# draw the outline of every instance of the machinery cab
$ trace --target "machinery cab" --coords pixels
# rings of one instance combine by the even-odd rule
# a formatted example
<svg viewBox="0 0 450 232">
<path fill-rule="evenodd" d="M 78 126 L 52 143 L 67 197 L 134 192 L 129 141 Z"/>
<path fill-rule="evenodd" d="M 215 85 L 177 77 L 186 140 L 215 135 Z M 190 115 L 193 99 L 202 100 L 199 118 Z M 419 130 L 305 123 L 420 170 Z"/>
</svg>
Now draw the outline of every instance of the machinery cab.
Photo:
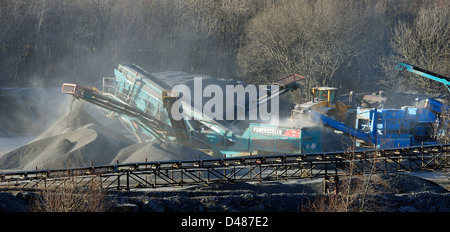
<svg viewBox="0 0 450 232">
<path fill-rule="evenodd" d="M 336 101 L 336 97 L 338 88 L 334 87 L 312 87 L 312 92 L 313 100 L 309 102 L 297 105 L 292 112 L 292 117 L 296 118 L 296 115 L 306 110 L 313 110 L 318 112 L 324 115 L 332 116 L 342 121 L 345 121 L 347 115 L 346 114 L 348 107 L 345 103 Z"/>
<path fill-rule="evenodd" d="M 319 105 L 322 107 L 332 107 L 332 105 L 334 105 L 336 101 L 336 94 L 337 88 L 333 87 L 313 87 L 312 90 L 313 98 L 313 102 L 319 102 L 323 103 Z"/>
</svg>

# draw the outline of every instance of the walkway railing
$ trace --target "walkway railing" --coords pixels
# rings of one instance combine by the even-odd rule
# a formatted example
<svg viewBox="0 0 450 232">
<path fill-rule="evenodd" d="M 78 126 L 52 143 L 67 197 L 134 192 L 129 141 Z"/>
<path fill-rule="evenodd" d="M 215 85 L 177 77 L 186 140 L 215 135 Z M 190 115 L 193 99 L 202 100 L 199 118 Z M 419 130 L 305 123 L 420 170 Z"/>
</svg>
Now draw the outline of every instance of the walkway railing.
<svg viewBox="0 0 450 232">
<path fill-rule="evenodd" d="M 33 170 L 29 171 L 9 172 L 0 173 L 0 187 L 17 188 L 39 188 L 58 187 L 70 180 L 80 186 L 86 186 L 95 181 L 100 184 L 102 188 L 109 189 L 152 188 L 171 186 L 207 185 L 220 182 L 240 182 L 297 179 L 323 177 L 327 180 L 336 177 L 352 174 L 360 174 L 382 172 L 386 173 L 399 172 L 408 172 L 418 170 L 435 170 L 449 167 L 450 144 L 436 145 L 375 150 L 331 152 L 308 154 L 288 154 L 207 159 L 182 160 L 153 162 L 145 162 L 95 166 L 64 169 Z"/>
</svg>

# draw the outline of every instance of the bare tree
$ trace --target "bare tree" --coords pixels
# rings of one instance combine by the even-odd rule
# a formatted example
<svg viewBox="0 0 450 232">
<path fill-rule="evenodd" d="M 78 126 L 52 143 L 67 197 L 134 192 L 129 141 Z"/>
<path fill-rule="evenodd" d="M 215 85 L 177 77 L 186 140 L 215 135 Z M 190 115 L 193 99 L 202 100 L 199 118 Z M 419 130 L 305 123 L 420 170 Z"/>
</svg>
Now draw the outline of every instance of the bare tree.
<svg viewBox="0 0 450 232">
<path fill-rule="evenodd" d="M 389 57 L 382 62 L 386 74 L 386 78 L 381 80 L 383 86 L 389 86 L 406 90 L 411 90 L 420 91 L 426 93 L 433 93 L 446 92 L 445 87 L 439 83 L 417 75 L 405 72 L 400 73 L 394 68 L 396 63 L 403 62 L 411 64 L 440 74 L 447 75 L 450 73 L 450 48 L 449 44 L 450 38 L 450 28 L 449 24 L 450 20 L 449 7 L 449 3 L 445 1 L 425 5 L 421 7 L 415 19 L 410 23 L 401 20 L 394 29 L 391 42 L 392 52 Z"/>
<path fill-rule="evenodd" d="M 247 26 L 247 38 L 237 57 L 242 69 L 242 75 L 248 78 L 250 82 L 269 82 L 283 75 L 298 73 L 308 77 L 307 85 L 308 89 L 315 85 L 326 85 L 331 86 L 339 84 L 340 80 L 336 75 L 337 71 L 348 67 L 351 63 L 352 58 L 356 57 L 361 53 L 362 43 L 361 36 L 366 33 L 370 25 L 365 11 L 354 7 L 353 2 L 331 1 L 324 0 L 318 1 L 308 1 L 279 1 L 254 17 Z M 299 96 L 295 96 L 299 102 Z"/>
<path fill-rule="evenodd" d="M 405 21 L 404 25 L 399 25 L 395 34 L 390 33 L 390 24 L 397 15 L 416 15 L 417 4 L 424 0 L 383 1 L 379 0 L 358 0 L 344 1 L 322 0 L 315 1 L 307 0 L 248 1 L 230 0 L 216 1 L 194 0 L 98 0 L 50 1 L 46 0 L 28 1 L 3 0 L 0 6 L 0 68 L 1 84 L 27 84 L 31 78 L 40 77 L 48 82 L 55 80 L 59 83 L 66 80 L 92 82 L 92 78 L 111 72 L 111 67 L 124 62 L 136 62 L 152 72 L 175 70 L 200 73 L 226 78 L 237 76 L 250 83 L 269 83 L 275 79 L 295 72 L 308 77 L 308 88 L 315 85 L 343 87 L 372 82 L 370 69 L 364 68 L 373 65 L 374 56 L 385 57 L 386 41 L 391 35 L 399 37 L 394 41 L 406 41 L 400 37 L 407 35 L 416 36 L 418 30 L 430 35 L 442 29 L 446 30 L 443 38 L 439 38 L 439 50 L 431 43 L 420 44 L 421 49 L 436 55 L 416 57 L 419 61 L 427 60 L 427 64 L 410 62 L 439 73 L 448 74 L 448 57 L 448 1 L 439 0 L 433 12 L 424 11 L 415 20 L 415 26 L 407 23 L 412 17 L 402 17 Z M 399 46 L 397 50 L 392 46 L 400 60 L 409 59 Z M 397 79 L 386 76 L 384 86 L 391 86 Z M 439 60 L 441 66 L 430 65 L 433 59 Z M 404 47 L 418 47 L 412 41 Z M 444 25 L 438 30 L 431 30 L 435 25 Z M 419 37 L 419 43 L 425 41 L 425 37 Z M 410 81 L 407 76 L 401 80 Z M 412 33 L 402 33 L 404 29 Z M 396 63 L 390 59 L 385 62 Z M 292 96 L 298 100 L 301 96 Z"/>
</svg>

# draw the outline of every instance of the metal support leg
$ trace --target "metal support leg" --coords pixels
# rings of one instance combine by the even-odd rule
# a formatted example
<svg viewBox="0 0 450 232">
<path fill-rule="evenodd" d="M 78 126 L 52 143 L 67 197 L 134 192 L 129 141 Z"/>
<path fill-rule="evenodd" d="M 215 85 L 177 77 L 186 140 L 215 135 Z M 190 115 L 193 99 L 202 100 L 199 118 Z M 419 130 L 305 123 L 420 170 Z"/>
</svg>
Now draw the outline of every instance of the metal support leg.
<svg viewBox="0 0 450 232">
<path fill-rule="evenodd" d="M 129 183 L 129 175 L 130 175 L 128 170 L 127 172 L 126 170 L 126 190 L 130 190 Z"/>
</svg>

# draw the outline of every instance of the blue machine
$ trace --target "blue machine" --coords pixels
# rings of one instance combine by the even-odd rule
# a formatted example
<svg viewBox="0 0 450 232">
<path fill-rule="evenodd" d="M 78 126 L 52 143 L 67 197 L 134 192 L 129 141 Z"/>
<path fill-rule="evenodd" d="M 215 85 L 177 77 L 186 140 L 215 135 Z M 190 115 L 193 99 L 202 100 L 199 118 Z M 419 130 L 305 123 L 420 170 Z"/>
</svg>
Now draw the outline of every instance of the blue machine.
<svg viewBox="0 0 450 232">
<path fill-rule="evenodd" d="M 433 125 L 437 120 L 437 116 L 427 108 L 386 109 L 364 109 L 358 108 L 355 123 L 355 127 L 348 125 L 315 111 L 310 111 L 310 115 L 317 121 L 321 121 L 326 126 L 333 128 L 346 134 L 351 137 L 356 138 L 356 142 L 358 146 L 384 148 L 400 147 L 427 144 L 437 144 L 433 137 Z"/>
<path fill-rule="evenodd" d="M 407 107 L 403 109 L 378 109 L 374 108 L 368 109 L 364 109 L 358 108 L 354 127 L 343 123 L 334 119 L 315 110 L 310 111 L 311 116 L 317 121 L 321 121 L 325 125 L 340 131 L 356 139 L 357 145 L 362 146 L 368 146 L 380 148 L 385 148 L 411 146 L 427 144 L 434 144 L 438 143 L 435 139 L 435 131 L 439 122 L 439 116 L 443 110 L 449 111 L 450 107 L 437 100 L 432 98 L 428 98 L 424 108 Z M 444 84 L 450 90 L 450 78 L 408 64 L 400 63 L 395 68 L 401 70 L 406 70 Z"/>
<path fill-rule="evenodd" d="M 399 63 L 396 65 L 396 69 L 401 70 L 405 70 L 413 73 L 440 83 L 444 84 L 450 92 L 450 78 L 443 75 L 439 74 L 408 64 L 403 63 Z M 439 117 L 436 121 L 436 128 L 440 128 L 435 132 L 440 136 L 446 136 L 444 132 L 448 130 L 448 125 L 439 125 L 446 122 L 441 120 L 440 119 L 440 115 L 444 112 L 450 112 L 450 105 L 446 105 L 438 100 L 431 98 L 426 99 L 426 103 L 425 107 L 431 111 Z"/>
<path fill-rule="evenodd" d="M 436 142 L 433 138 L 433 125 L 436 121 L 436 115 L 427 109 L 425 108 L 409 108 L 405 109 L 357 109 L 356 128 L 370 135 L 371 142 L 377 147 L 382 148 L 399 147 L 412 146 L 426 144 L 435 144 Z"/>
<path fill-rule="evenodd" d="M 229 121 L 221 120 L 216 120 L 201 112 L 194 107 L 182 107 L 183 115 L 182 120 L 175 120 L 170 114 L 173 105 L 179 98 L 172 95 L 172 87 L 136 65 L 119 65 L 118 69 L 114 70 L 115 78 L 104 78 L 103 92 L 89 88 L 67 83 L 63 84 L 62 92 L 69 94 L 99 106 L 112 112 L 129 123 L 139 141 L 144 141 L 143 137 L 166 142 L 175 142 L 201 149 L 211 150 L 218 156 L 226 156 L 245 155 L 259 153 L 292 153 L 317 152 L 321 151 L 321 128 L 310 127 L 306 128 L 293 128 L 277 127 L 265 124 L 249 123 L 247 129 L 237 133 Z M 259 96 L 257 103 L 268 101 L 273 97 L 297 89 L 304 84 L 305 77 L 294 74 L 272 83 L 279 86 L 277 92 L 268 92 L 263 96 Z M 183 117 L 188 114 L 198 116 L 193 118 Z M 244 103 L 251 107 L 246 99 Z"/>
</svg>

